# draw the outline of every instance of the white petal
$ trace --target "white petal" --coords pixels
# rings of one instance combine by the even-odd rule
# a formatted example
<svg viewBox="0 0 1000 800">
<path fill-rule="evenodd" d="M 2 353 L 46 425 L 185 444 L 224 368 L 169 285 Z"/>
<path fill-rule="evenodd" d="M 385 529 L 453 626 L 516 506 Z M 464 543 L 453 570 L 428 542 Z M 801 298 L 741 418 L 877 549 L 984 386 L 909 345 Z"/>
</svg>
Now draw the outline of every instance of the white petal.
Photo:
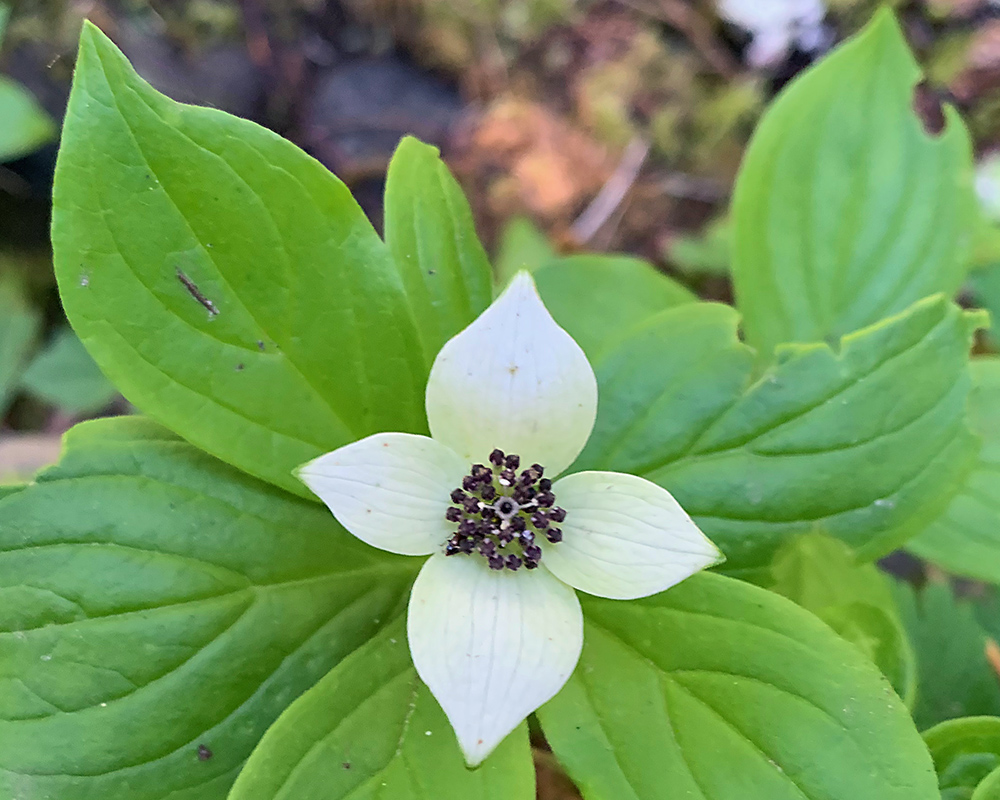
<svg viewBox="0 0 1000 800">
<path fill-rule="evenodd" d="M 553 487 L 557 505 L 567 510 L 566 520 L 560 525 L 564 540 L 554 546 L 542 541 L 543 553 L 542 564 L 564 582 L 589 594 L 616 599 L 634 599 L 663 591 L 702 569 L 721 562 L 725 557 L 700 530 L 669 493 L 654 483 L 632 475 L 609 472 L 582 472 L 570 475 L 556 482 Z"/>
<path fill-rule="evenodd" d="M 524 718 L 556 694 L 573 671 L 581 651 L 583 635 L 582 611 L 574 591 L 545 571 L 492 571 L 479 556 L 447 555 L 433 555 L 423 567 L 413 587 L 408 611 L 408 638 L 416 670 L 446 712 L 470 767 L 478 765 Z"/>
<path fill-rule="evenodd" d="M 297 469 L 298 476 L 330 509 L 339 522 L 351 533 L 366 543 L 387 551 L 407 555 L 426 555 L 440 548 L 450 536 L 455 525 L 445 520 L 451 492 L 459 486 L 469 466 L 448 448 L 428 437 L 401 433 L 381 433 L 370 436 L 313 460 Z"/>
<path fill-rule="evenodd" d="M 557 325 L 541 301 L 530 274 L 522 271 L 513 279 L 503 294 L 466 329 L 445 344 L 434 362 L 427 385 L 426 410 L 432 435 L 468 460 L 484 462 L 494 447 L 521 456 L 522 465 L 541 463 L 552 477 L 569 466 L 585 445 L 593 427 L 597 405 L 597 386 L 594 373 L 583 351 L 569 335 Z"/>
</svg>

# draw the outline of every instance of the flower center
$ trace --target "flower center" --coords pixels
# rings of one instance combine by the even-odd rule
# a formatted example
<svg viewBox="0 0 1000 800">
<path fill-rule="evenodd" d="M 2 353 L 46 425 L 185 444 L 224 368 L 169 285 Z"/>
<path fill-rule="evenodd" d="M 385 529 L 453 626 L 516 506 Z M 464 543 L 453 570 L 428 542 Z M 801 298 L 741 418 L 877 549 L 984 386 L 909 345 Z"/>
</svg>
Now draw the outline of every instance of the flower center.
<svg viewBox="0 0 1000 800">
<path fill-rule="evenodd" d="M 518 473 L 520 459 L 518 455 L 506 455 L 496 448 L 489 456 L 490 465 L 474 464 L 460 486 L 449 495 L 454 505 L 446 513 L 446 520 L 457 524 L 457 528 L 445 545 L 445 555 L 477 554 L 485 558 L 492 569 L 517 571 L 522 565 L 528 569 L 538 568 L 543 552 L 536 542 L 537 537 L 544 536 L 552 545 L 562 541 L 562 531 L 551 523 L 560 523 L 565 519 L 566 511 L 556 506 L 551 480 L 543 477 L 544 467 L 534 464 Z"/>
</svg>

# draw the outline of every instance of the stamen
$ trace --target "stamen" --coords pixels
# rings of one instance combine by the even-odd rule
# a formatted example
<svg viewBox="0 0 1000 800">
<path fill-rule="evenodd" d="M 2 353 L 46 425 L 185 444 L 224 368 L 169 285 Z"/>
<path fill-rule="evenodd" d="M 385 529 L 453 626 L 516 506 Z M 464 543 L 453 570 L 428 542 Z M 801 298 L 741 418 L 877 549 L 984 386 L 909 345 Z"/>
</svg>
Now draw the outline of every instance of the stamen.
<svg viewBox="0 0 1000 800">
<path fill-rule="evenodd" d="M 449 496 L 454 505 L 446 509 L 445 518 L 457 526 L 444 547 L 445 556 L 463 554 L 480 556 L 485 559 L 490 569 L 517 571 L 522 566 L 531 571 L 539 566 L 543 552 L 536 539 L 542 534 L 552 544 L 562 541 L 562 531 L 549 523 L 564 521 L 566 510 L 554 506 L 555 500 L 551 479 L 543 478 L 544 468 L 539 464 L 534 464 L 517 474 L 521 461 L 519 456 L 496 449 L 489 454 L 489 465 L 474 463 L 462 481 L 462 486 L 453 490 Z"/>
</svg>

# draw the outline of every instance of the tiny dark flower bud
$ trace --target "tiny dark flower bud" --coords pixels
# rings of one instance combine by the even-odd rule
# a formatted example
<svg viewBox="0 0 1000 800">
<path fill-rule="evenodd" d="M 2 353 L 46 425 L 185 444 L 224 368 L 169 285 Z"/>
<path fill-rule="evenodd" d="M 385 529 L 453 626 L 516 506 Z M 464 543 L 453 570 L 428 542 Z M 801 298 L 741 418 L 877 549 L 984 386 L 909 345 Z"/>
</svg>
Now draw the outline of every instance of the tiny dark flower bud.
<svg viewBox="0 0 1000 800">
<path fill-rule="evenodd" d="M 506 457 L 505 461 L 505 465 L 508 469 L 515 470 L 519 467 L 520 461 L 519 456 L 515 454 L 511 454 Z"/>
<path fill-rule="evenodd" d="M 488 558 L 496 554 L 496 545 L 490 539 L 485 539 L 479 543 L 478 547 L 479 553 Z"/>
<path fill-rule="evenodd" d="M 476 488 L 479 483 L 478 479 L 471 475 L 466 475 L 468 476 L 463 477 L 462 484 L 462 488 L 468 491 L 472 491 Z"/>
<path fill-rule="evenodd" d="M 520 568 L 522 564 L 522 560 L 517 556 L 512 554 L 506 557 L 506 566 L 508 570 L 515 571 Z"/>
<path fill-rule="evenodd" d="M 464 536 L 468 536 L 475 532 L 477 527 L 476 523 L 472 520 L 468 519 L 464 519 L 460 524 L 458 528 L 458 533 Z"/>
<path fill-rule="evenodd" d="M 460 540 L 458 545 L 460 552 L 467 554 L 472 553 L 475 548 L 475 542 L 470 538 L 464 538 Z"/>
<path fill-rule="evenodd" d="M 460 489 L 455 489 L 450 496 L 452 502 L 460 504 L 466 499 L 467 495 Z"/>
<path fill-rule="evenodd" d="M 535 493 L 533 489 L 519 485 L 515 487 L 515 488 L 512 494 L 513 499 L 519 504 L 523 505 L 534 499 Z"/>
<path fill-rule="evenodd" d="M 493 474 L 492 470 L 484 465 L 480 464 L 474 464 L 470 474 L 482 481 L 490 480 Z"/>
<path fill-rule="evenodd" d="M 541 560 L 542 552 L 539 546 L 531 544 L 525 547 L 523 551 L 526 561 L 537 561 Z"/>
<path fill-rule="evenodd" d="M 514 516 L 509 521 L 509 526 L 511 530 L 517 532 L 524 531 L 526 527 L 526 523 L 523 517 L 519 516 Z"/>
<path fill-rule="evenodd" d="M 499 482 L 504 486 L 510 486 L 514 483 L 516 476 L 513 470 L 505 469 L 499 474 Z"/>
<path fill-rule="evenodd" d="M 476 513 L 479 509 L 479 502 L 473 497 L 467 497 L 463 503 L 464 508 L 466 512 L 470 514 Z"/>
<path fill-rule="evenodd" d="M 534 542 L 535 538 L 535 534 L 530 530 L 524 530 L 519 533 L 519 539 L 523 545 L 530 545 Z"/>
<path fill-rule="evenodd" d="M 489 461 L 496 466 L 502 466 L 505 460 L 505 456 L 502 450 L 498 449 L 494 449 L 489 457 Z"/>
<path fill-rule="evenodd" d="M 552 527 L 545 531 L 546 538 L 552 543 L 556 543 L 561 542 L 563 537 L 561 529 Z"/>
<path fill-rule="evenodd" d="M 481 516 L 484 520 L 492 520 L 497 518 L 496 512 L 492 507 L 488 506 L 484 506 L 479 512 Z"/>
<path fill-rule="evenodd" d="M 539 506 L 545 508 L 552 506 L 555 500 L 554 494 L 549 491 L 545 492 L 540 492 L 535 498 Z"/>
<path fill-rule="evenodd" d="M 461 509 L 454 507 L 450 507 L 446 512 L 445 516 L 446 520 L 453 522 L 459 522 L 462 518 L 462 513 Z"/>
<path fill-rule="evenodd" d="M 549 526 L 549 519 L 544 513 L 539 511 L 532 515 L 531 520 L 532 524 L 538 529 L 543 529 Z"/>
<path fill-rule="evenodd" d="M 497 537 L 501 547 L 506 545 L 513 541 L 514 535 L 509 529 L 502 529 L 497 533 Z"/>
<path fill-rule="evenodd" d="M 526 569 L 531 570 L 535 569 L 539 566 L 539 562 L 535 560 L 531 560 L 525 559 L 525 565 Z"/>
<path fill-rule="evenodd" d="M 547 478 L 542 478 L 538 484 L 538 489 L 543 492 L 547 492 L 551 490 L 552 486 L 552 481 Z"/>
<path fill-rule="evenodd" d="M 557 507 L 549 511 L 548 514 L 549 519 L 555 522 L 563 522 L 566 516 L 566 512 L 562 507 Z"/>
<path fill-rule="evenodd" d="M 489 558 L 489 565 L 491 569 L 496 570 L 500 570 L 504 569 L 505 563 L 505 559 L 501 556 L 497 555 Z"/>
<path fill-rule="evenodd" d="M 537 463 L 536 463 L 531 466 L 531 469 L 537 474 L 538 478 L 542 477 L 544 473 L 544 467 Z"/>
<path fill-rule="evenodd" d="M 531 486 L 537 481 L 540 476 L 539 473 L 535 472 L 533 468 L 529 468 L 522 471 L 519 478 L 519 482 L 524 486 Z"/>
<path fill-rule="evenodd" d="M 480 495 L 484 500 L 489 501 L 495 498 L 496 492 L 492 484 L 487 484 L 481 489 Z"/>
</svg>

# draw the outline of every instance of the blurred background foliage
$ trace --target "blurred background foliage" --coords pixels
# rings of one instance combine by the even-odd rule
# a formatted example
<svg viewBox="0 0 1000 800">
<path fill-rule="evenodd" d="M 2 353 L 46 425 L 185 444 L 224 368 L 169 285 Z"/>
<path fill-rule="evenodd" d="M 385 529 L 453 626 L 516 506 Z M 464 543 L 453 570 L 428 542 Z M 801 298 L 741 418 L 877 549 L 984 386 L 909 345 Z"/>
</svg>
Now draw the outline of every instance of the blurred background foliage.
<svg viewBox="0 0 1000 800">
<path fill-rule="evenodd" d="M 61 434 L 81 418 L 130 412 L 65 323 L 55 290 L 48 239 L 53 168 L 81 21 L 91 18 L 121 47 L 143 77 L 174 99 L 223 109 L 270 127 L 311 153 L 345 181 L 378 227 L 386 165 L 401 135 L 411 133 L 438 146 L 466 191 L 501 280 L 521 266 L 586 251 L 623 253 L 646 260 L 704 298 L 731 301 L 727 208 L 737 167 L 763 108 L 790 79 L 867 21 L 878 4 L 869 0 L 108 0 L 21 0 L 0 8 L 0 484 L 26 479 L 57 456 Z M 773 588 L 805 605 L 869 653 L 911 703 L 922 728 L 961 714 L 1000 714 L 1000 627 L 995 589 L 985 584 L 949 580 L 945 573 L 901 552 L 882 564 L 912 584 L 933 583 L 922 599 L 821 540 L 805 540 L 775 561 Z M 968 123 L 975 142 L 981 215 L 972 270 L 959 301 L 1000 312 L 1000 4 L 987 0 L 898 0 L 892 4 L 929 79 L 931 101 L 919 110 L 933 116 L 937 101 L 954 103 Z M 575 796 L 544 755 L 539 753 L 543 797 Z M 801 574 L 835 574 L 837 587 L 802 589 Z M 997 334 L 985 334 L 976 347 L 985 354 L 997 348 Z M 891 589 L 900 614 L 887 616 L 879 610 Z M 948 653 L 948 658 L 920 659 L 921 652 Z"/>
</svg>

